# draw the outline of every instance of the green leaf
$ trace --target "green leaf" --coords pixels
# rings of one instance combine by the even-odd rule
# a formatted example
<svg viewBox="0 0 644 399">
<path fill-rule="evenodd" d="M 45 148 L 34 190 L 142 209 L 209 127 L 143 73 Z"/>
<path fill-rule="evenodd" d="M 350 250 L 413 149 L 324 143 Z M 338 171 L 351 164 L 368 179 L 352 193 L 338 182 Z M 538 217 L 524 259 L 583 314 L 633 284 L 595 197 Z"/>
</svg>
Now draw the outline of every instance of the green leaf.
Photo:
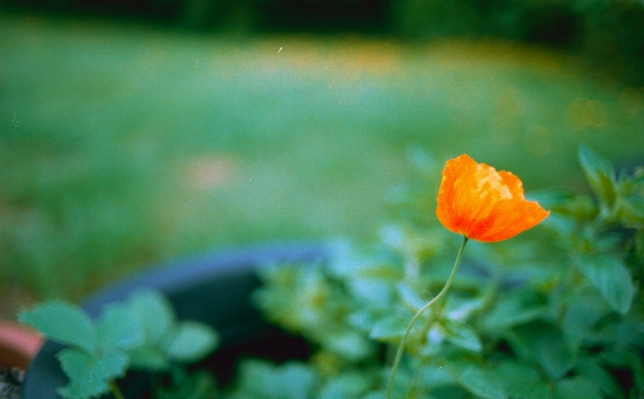
<svg viewBox="0 0 644 399">
<path fill-rule="evenodd" d="M 506 391 L 510 397 L 517 399 L 549 399 L 548 385 L 541 378 L 539 370 L 526 364 L 520 363 L 513 360 L 504 360 L 496 369 L 496 373 L 499 377 Z"/>
<path fill-rule="evenodd" d="M 644 347 L 644 334 L 641 333 L 644 331 L 644 321 L 639 315 L 634 317 L 624 317 L 611 323 L 604 323 L 602 327 L 595 337 L 603 342 L 615 350 L 630 348 L 640 348 Z"/>
<path fill-rule="evenodd" d="M 23 323 L 32 326 L 51 339 L 61 343 L 82 348 L 90 352 L 95 352 L 97 348 L 97 334 L 94 326 L 88 316 L 78 307 L 63 301 L 53 300 L 37 306 L 31 310 L 22 312 L 19 316 L 19 320 Z"/>
<path fill-rule="evenodd" d="M 364 373 L 354 372 L 345 372 L 330 380 L 323 386 L 318 397 L 320 399 L 353 399 L 358 397 L 366 392 L 373 382 L 372 379 L 366 377 Z"/>
<path fill-rule="evenodd" d="M 218 393 L 217 384 L 215 379 L 213 373 L 207 371 L 201 370 L 188 371 L 179 367 L 174 367 L 171 374 L 170 385 L 158 385 L 154 392 L 154 399 L 213 399 L 221 397 Z"/>
<path fill-rule="evenodd" d="M 635 291 L 630 273 L 624 264 L 619 259 L 601 254 L 594 254 L 593 256 L 587 255 L 579 255 L 575 263 L 584 276 L 597 288 L 610 307 L 617 312 L 621 314 L 626 314 L 630 308 Z"/>
<path fill-rule="evenodd" d="M 524 289 L 519 289 L 508 292 L 501 296 L 491 311 L 486 314 L 483 324 L 486 330 L 497 334 L 501 331 L 511 328 L 516 325 L 523 324 L 534 320 L 538 318 L 544 313 L 546 306 L 542 297 L 531 291 Z"/>
<path fill-rule="evenodd" d="M 400 367 L 397 372 L 395 380 L 392 387 L 392 398 L 409 398 L 413 397 L 413 393 L 416 389 L 416 387 L 420 381 L 416 378 L 421 376 L 416 374 L 408 367 Z M 385 378 L 389 378 L 389 373 L 387 373 Z"/>
<path fill-rule="evenodd" d="M 563 327 L 568 337 L 577 341 L 581 342 L 591 334 L 596 334 L 595 326 L 598 321 L 612 312 L 606 302 L 594 287 L 587 286 L 580 289 L 576 290 L 574 296 L 566 310 L 563 322 Z"/>
<path fill-rule="evenodd" d="M 621 350 L 607 351 L 602 353 L 601 356 L 604 361 L 612 367 L 617 368 L 627 368 L 631 370 L 634 378 L 635 386 L 640 386 L 644 390 L 644 365 L 641 354 L 637 349 L 631 346 L 628 350 Z"/>
<path fill-rule="evenodd" d="M 143 329 L 137 318 L 126 308 L 120 305 L 108 305 L 105 309 L 96 323 L 99 345 L 103 348 L 117 348 L 125 350 L 133 348 L 143 343 L 144 339 L 144 334 Z"/>
<path fill-rule="evenodd" d="M 581 145 L 578 152 L 579 161 L 583 169 L 590 186 L 604 205 L 609 206 L 613 203 L 616 197 L 616 179 L 613 165 L 607 160 L 600 156 L 589 148 Z"/>
<path fill-rule="evenodd" d="M 362 309 L 351 314 L 347 318 L 347 320 L 352 327 L 359 330 L 366 331 L 370 331 L 380 319 L 378 316 L 366 310 Z"/>
<path fill-rule="evenodd" d="M 564 379 L 557 382 L 554 388 L 553 395 L 553 399 L 577 399 L 581 398 L 588 399 L 602 399 L 599 387 L 592 381 L 580 376 Z"/>
<path fill-rule="evenodd" d="M 536 321 L 516 328 L 512 337 L 514 345 L 518 345 L 517 350 L 520 354 L 536 360 L 548 376 L 553 379 L 557 379 L 565 375 L 574 365 L 574 357 L 572 351 L 569 347 L 562 332 L 557 326 L 539 321 Z"/>
<path fill-rule="evenodd" d="M 345 359 L 353 362 L 361 360 L 370 355 L 374 352 L 373 344 L 362 334 L 350 329 L 338 329 L 325 335 L 321 340 L 322 347 L 335 354 L 340 356 Z"/>
<path fill-rule="evenodd" d="M 396 285 L 397 291 L 399 296 L 406 305 L 412 308 L 415 312 L 417 311 L 427 304 L 428 301 L 420 297 L 413 288 L 408 285 L 409 284 L 400 283 Z"/>
<path fill-rule="evenodd" d="M 579 359 L 575 368 L 579 375 L 584 377 L 598 385 L 601 390 L 611 398 L 622 398 L 623 395 L 617 383 L 612 375 L 593 358 L 589 357 L 585 357 Z"/>
<path fill-rule="evenodd" d="M 463 298 L 456 296 L 448 296 L 445 301 L 445 306 L 443 311 L 447 318 L 454 321 L 465 321 L 475 312 L 481 309 L 485 304 L 484 299 L 478 297 L 474 299 L 468 298 Z"/>
<path fill-rule="evenodd" d="M 117 378 L 124 376 L 128 363 L 128 356 L 124 353 L 116 350 L 107 352 L 101 355 L 95 355 L 79 349 L 71 348 L 67 348 L 60 351 L 57 355 L 63 370 L 70 380 L 69 384 L 63 388 L 59 389 L 59 393 L 66 398 L 73 399 L 84 399 L 94 397 L 98 397 L 110 391 L 109 382 Z"/>
<path fill-rule="evenodd" d="M 154 291 L 144 290 L 136 293 L 129 299 L 128 305 L 133 314 L 143 329 L 146 341 L 153 342 L 158 342 L 162 337 L 175 322 L 174 312 L 168 301 L 160 294 Z"/>
<path fill-rule="evenodd" d="M 131 363 L 132 368 L 141 370 L 164 371 L 168 369 L 170 365 L 166 352 L 162 350 L 159 346 L 147 343 L 135 348 L 130 351 Z"/>
<path fill-rule="evenodd" d="M 563 191 L 560 189 L 546 189 L 531 192 L 528 199 L 537 202 L 545 209 L 551 210 L 553 213 L 543 223 L 563 236 L 567 236 L 575 230 L 575 221 L 587 221 L 595 218 L 599 212 L 596 202 L 590 195 L 583 195 L 575 194 L 570 191 Z"/>
<path fill-rule="evenodd" d="M 178 361 L 189 362 L 193 362 L 201 359 L 211 352 L 218 344 L 219 338 L 215 331 L 209 326 L 205 324 L 191 321 L 187 321 L 179 324 L 177 332 L 168 349 L 168 357 Z"/>
<path fill-rule="evenodd" d="M 369 336 L 372 339 L 382 341 L 389 341 L 397 339 L 403 336 L 412 316 L 402 313 L 395 313 L 384 318 L 375 324 Z"/>
<path fill-rule="evenodd" d="M 449 358 L 445 365 L 452 376 L 459 385 L 480 398 L 491 399 L 501 399 L 507 397 L 501 384 L 496 375 L 480 360 L 473 356 L 465 355 L 461 355 Z"/>
<path fill-rule="evenodd" d="M 476 352 L 480 352 L 482 348 L 481 340 L 476 331 L 472 327 L 465 323 L 444 320 L 443 324 L 445 331 L 445 339 L 455 345 L 468 350 Z"/>
<path fill-rule="evenodd" d="M 420 372 L 422 377 L 421 382 L 422 386 L 426 388 L 433 389 L 445 386 L 454 385 L 455 383 L 454 379 L 451 375 L 446 369 L 439 365 L 427 365 L 429 366 L 421 367 Z"/>
<path fill-rule="evenodd" d="M 640 228 L 644 222 L 644 199 L 641 194 L 628 197 L 618 196 L 616 200 L 614 209 L 615 209 L 614 217 L 627 227 Z"/>
<path fill-rule="evenodd" d="M 254 360 L 250 360 L 242 363 L 239 383 L 240 389 L 246 396 L 241 397 L 273 399 L 298 399 L 309 398 L 314 388 L 318 383 L 318 378 L 317 374 L 311 366 L 298 363 L 289 363 L 279 366 L 274 366 L 264 361 Z"/>
</svg>

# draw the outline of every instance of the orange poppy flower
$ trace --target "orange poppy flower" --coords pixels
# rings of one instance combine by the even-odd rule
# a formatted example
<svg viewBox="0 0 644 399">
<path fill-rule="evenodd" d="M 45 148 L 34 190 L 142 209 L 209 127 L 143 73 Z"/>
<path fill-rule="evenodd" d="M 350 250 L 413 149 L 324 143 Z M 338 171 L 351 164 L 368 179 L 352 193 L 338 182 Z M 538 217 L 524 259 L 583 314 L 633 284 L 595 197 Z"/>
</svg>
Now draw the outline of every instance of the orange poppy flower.
<svg viewBox="0 0 644 399">
<path fill-rule="evenodd" d="M 525 199 L 521 180 L 511 173 L 503 171 L 497 172 L 494 168 L 484 164 L 479 164 L 465 154 L 448 161 L 443 171 L 438 197 L 437 216 L 441 223 L 450 231 L 478 241 L 493 242 L 507 239 L 535 226 L 549 215 L 549 211 L 544 210 L 539 204 Z"/>
</svg>

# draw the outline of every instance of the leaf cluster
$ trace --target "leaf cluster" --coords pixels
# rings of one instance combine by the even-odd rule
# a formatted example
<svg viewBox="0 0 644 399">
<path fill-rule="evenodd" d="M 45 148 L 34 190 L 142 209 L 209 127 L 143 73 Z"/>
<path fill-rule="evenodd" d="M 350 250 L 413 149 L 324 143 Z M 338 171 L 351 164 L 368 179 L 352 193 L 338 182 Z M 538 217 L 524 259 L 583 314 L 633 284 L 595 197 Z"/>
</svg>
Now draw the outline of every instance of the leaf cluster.
<svg viewBox="0 0 644 399">
<path fill-rule="evenodd" d="M 63 301 L 49 301 L 21 313 L 19 317 L 21 322 L 32 326 L 52 340 L 67 345 L 57 355 L 63 369 L 70 382 L 59 390 L 60 395 L 69 399 L 97 398 L 113 389 L 114 380 L 125 376 L 128 369 L 158 372 L 170 370 L 172 364 L 193 362 L 200 359 L 212 351 L 218 345 L 218 336 L 208 325 L 191 321 L 178 321 L 169 302 L 159 293 L 146 290 L 137 292 L 124 302 L 108 304 L 96 320 L 91 320 L 80 307 Z"/>
<path fill-rule="evenodd" d="M 464 264 L 447 296 L 424 314 L 411 331 L 393 389 L 393 398 L 458 398 L 515 399 L 634 398 L 644 389 L 644 309 L 641 288 L 644 247 L 644 169 L 617 174 L 610 162 L 583 146 L 578 157 L 594 196 L 545 191 L 534 195 L 552 215 L 532 234 L 526 233 L 507 242 L 492 244 L 472 243 L 467 249 Z M 400 194 L 398 203 L 417 208 L 397 213 L 401 218 L 383 230 L 383 244 L 366 256 L 354 248 L 343 247 L 325 264 L 276 266 L 265 269 L 260 276 L 265 283 L 254 298 L 270 320 L 311 340 L 317 352 L 308 363 L 290 363 L 278 366 L 256 361 L 244 362 L 233 398 L 342 398 L 383 399 L 395 350 L 413 314 L 438 293 L 447 279 L 456 249 L 453 235 L 444 233 L 423 215 L 431 200 L 415 197 L 421 191 L 413 189 Z M 432 163 L 426 161 L 424 175 L 433 183 L 440 172 L 431 173 Z"/>
</svg>

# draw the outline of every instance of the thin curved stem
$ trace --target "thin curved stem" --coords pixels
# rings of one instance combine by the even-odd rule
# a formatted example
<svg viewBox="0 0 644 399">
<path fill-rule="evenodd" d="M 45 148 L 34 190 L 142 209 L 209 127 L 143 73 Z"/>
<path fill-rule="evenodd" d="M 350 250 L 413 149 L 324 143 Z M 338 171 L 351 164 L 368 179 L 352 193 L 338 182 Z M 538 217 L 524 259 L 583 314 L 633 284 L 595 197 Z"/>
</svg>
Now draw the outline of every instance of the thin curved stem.
<svg viewBox="0 0 644 399">
<path fill-rule="evenodd" d="M 113 395 L 115 399 L 124 399 L 124 397 L 120 389 L 117 384 L 113 381 L 110 381 L 109 384 L 110 387 Z"/>
<path fill-rule="evenodd" d="M 464 239 L 460 248 L 454 265 L 451 273 L 447 281 L 442 289 L 436 297 L 435 297 L 419 310 L 417 312 L 412 318 L 408 325 L 399 345 L 394 362 L 391 375 L 389 381 L 387 390 L 386 399 L 390 399 L 396 373 L 400 363 L 406 340 L 411 331 L 412 328 L 417 319 L 428 309 L 435 303 L 443 297 L 451 285 L 453 281 L 460 263 L 468 238 L 464 236 Z"/>
</svg>

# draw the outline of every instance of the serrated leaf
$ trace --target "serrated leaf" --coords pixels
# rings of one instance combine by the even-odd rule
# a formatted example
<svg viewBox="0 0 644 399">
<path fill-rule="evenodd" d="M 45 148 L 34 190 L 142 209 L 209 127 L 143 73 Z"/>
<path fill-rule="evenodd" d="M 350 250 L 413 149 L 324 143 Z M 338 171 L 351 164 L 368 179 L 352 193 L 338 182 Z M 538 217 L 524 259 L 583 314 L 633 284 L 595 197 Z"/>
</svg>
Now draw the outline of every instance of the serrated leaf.
<svg viewBox="0 0 644 399">
<path fill-rule="evenodd" d="M 514 343 L 519 345 L 519 352 L 523 352 L 532 358 L 536 360 L 548 376 L 553 379 L 557 379 L 563 376 L 571 369 L 574 364 L 574 356 L 566 341 L 562 332 L 557 326 L 539 321 L 535 321 L 517 328 L 514 331 L 513 337 Z"/>
<path fill-rule="evenodd" d="M 158 342 L 162 337 L 175 322 L 175 318 L 173 309 L 167 300 L 160 294 L 154 291 L 144 290 L 136 293 L 129 299 L 128 306 L 143 329 L 146 341 L 154 343 Z"/>
<path fill-rule="evenodd" d="M 388 316 L 376 323 L 370 333 L 369 338 L 372 339 L 382 341 L 388 341 L 400 338 L 402 337 L 412 317 L 405 314 L 397 313 Z"/>
<path fill-rule="evenodd" d="M 613 203 L 616 197 L 616 190 L 615 173 L 613 165 L 607 160 L 600 156 L 589 148 L 581 145 L 578 152 L 579 161 L 583 169 L 590 186 L 599 198 L 602 203 L 609 206 Z"/>
<path fill-rule="evenodd" d="M 70 380 L 68 385 L 58 390 L 65 398 L 74 399 L 84 399 L 92 397 L 98 397 L 110 390 L 109 382 L 117 378 L 124 376 L 128 363 L 128 358 L 127 354 L 115 350 L 106 352 L 100 355 L 95 355 L 79 349 L 72 348 L 68 348 L 60 351 L 57 356 L 61 364 L 61 367 Z"/>
<path fill-rule="evenodd" d="M 506 391 L 510 397 L 517 399 L 548 399 L 549 395 L 549 389 L 547 383 L 542 380 L 538 369 L 512 360 L 505 360 L 496 369 L 496 373 L 501 381 Z"/>
<path fill-rule="evenodd" d="M 118 305 L 108 305 L 105 309 L 96 323 L 96 327 L 98 335 L 99 345 L 103 348 L 117 348 L 125 350 L 133 348 L 143 343 L 144 339 L 144 334 L 142 326 L 135 315 L 133 315 L 129 308 Z"/>
<path fill-rule="evenodd" d="M 468 391 L 481 398 L 488 399 L 503 399 L 507 397 L 502 386 L 495 373 L 480 360 L 472 356 L 466 355 L 462 355 L 449 358 L 445 365 L 456 382 L 462 387 Z"/>
<path fill-rule="evenodd" d="M 600 254 L 591 255 L 580 255 L 575 263 L 584 276 L 597 288 L 610 307 L 617 312 L 621 314 L 626 314 L 630 308 L 635 291 L 630 273 L 624 264 L 616 258 Z"/>
<path fill-rule="evenodd" d="M 568 378 L 558 381 L 555 385 L 553 392 L 553 399 L 577 399 L 581 398 L 588 399 L 602 399 L 599 387 L 592 381 L 580 376 L 575 376 L 577 377 Z"/>
<path fill-rule="evenodd" d="M 78 307 L 63 301 L 54 300 L 37 306 L 31 310 L 22 312 L 19 316 L 20 322 L 32 326 L 51 339 L 61 343 L 82 348 L 90 352 L 95 352 L 97 348 L 97 334 L 94 326 L 88 316 Z"/>
<path fill-rule="evenodd" d="M 443 325 L 445 332 L 445 339 L 455 345 L 470 351 L 477 352 L 481 351 L 482 347 L 481 340 L 475 329 L 465 323 L 449 321 L 444 321 Z"/>
<path fill-rule="evenodd" d="M 187 321 L 179 324 L 177 331 L 168 348 L 168 357 L 175 360 L 186 362 L 194 362 L 208 355 L 219 344 L 219 338 L 216 332 L 209 326 L 205 324 L 191 321 Z"/>
</svg>

